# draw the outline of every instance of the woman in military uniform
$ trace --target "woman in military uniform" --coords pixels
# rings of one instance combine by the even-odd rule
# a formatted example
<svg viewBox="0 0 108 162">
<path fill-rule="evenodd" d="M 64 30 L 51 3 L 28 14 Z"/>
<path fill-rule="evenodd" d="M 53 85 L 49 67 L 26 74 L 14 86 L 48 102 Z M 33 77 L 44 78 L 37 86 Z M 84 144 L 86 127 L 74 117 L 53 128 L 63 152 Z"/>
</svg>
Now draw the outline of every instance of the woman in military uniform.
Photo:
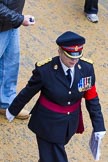
<svg viewBox="0 0 108 162">
<path fill-rule="evenodd" d="M 57 38 L 56 42 L 59 47 L 58 51 L 59 55 L 53 58 L 50 58 L 40 62 L 36 63 L 35 69 L 33 70 L 33 74 L 28 83 L 21 91 L 15 99 L 9 108 L 6 112 L 7 119 L 12 121 L 14 118 L 23 108 L 30 100 L 33 96 L 40 92 L 40 95 L 33 108 L 31 111 L 31 117 L 28 126 L 36 135 L 39 150 L 39 154 L 40 162 L 68 162 L 67 156 L 64 147 L 75 133 L 83 133 L 84 129 L 81 110 L 81 102 L 82 98 L 85 98 L 85 102 L 87 109 L 89 113 L 93 128 L 93 133 L 105 133 L 105 129 L 103 117 L 99 100 L 98 95 L 96 91 L 94 70 L 92 62 L 82 58 L 82 54 L 83 46 L 85 42 L 85 38 L 77 34 L 70 31 L 67 31 Z"/>
</svg>

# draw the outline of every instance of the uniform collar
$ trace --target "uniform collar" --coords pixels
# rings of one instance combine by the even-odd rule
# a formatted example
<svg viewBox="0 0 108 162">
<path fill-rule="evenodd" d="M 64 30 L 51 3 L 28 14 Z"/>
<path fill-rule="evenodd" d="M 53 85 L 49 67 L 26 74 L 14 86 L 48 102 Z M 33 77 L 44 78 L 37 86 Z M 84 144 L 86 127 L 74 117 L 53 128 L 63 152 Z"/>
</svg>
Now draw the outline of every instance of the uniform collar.
<svg viewBox="0 0 108 162">
<path fill-rule="evenodd" d="M 74 73 L 74 66 L 70 68 L 65 65 L 62 61 L 60 57 L 60 62 L 64 71 L 65 75 L 67 75 L 67 72 L 66 72 L 69 68 L 71 71 L 71 73 Z"/>
</svg>

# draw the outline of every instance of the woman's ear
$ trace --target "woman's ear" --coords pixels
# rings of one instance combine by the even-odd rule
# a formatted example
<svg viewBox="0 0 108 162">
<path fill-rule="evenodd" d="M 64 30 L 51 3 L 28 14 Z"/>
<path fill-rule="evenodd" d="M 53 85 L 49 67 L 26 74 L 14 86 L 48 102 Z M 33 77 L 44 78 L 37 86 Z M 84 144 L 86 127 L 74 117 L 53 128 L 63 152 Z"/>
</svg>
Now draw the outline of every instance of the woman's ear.
<svg viewBox="0 0 108 162">
<path fill-rule="evenodd" d="M 62 54 L 63 52 L 63 51 L 60 46 L 58 49 L 59 54 Z"/>
</svg>

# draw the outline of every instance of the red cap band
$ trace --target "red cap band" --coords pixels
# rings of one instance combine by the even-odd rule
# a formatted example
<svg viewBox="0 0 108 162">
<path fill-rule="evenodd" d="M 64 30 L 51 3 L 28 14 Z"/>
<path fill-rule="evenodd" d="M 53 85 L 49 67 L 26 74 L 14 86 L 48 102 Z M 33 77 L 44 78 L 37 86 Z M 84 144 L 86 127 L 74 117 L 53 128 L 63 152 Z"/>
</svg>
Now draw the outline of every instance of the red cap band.
<svg viewBox="0 0 108 162">
<path fill-rule="evenodd" d="M 62 49 L 69 52 L 77 52 L 82 51 L 83 47 L 83 45 L 77 45 L 73 46 L 61 46 Z"/>
</svg>

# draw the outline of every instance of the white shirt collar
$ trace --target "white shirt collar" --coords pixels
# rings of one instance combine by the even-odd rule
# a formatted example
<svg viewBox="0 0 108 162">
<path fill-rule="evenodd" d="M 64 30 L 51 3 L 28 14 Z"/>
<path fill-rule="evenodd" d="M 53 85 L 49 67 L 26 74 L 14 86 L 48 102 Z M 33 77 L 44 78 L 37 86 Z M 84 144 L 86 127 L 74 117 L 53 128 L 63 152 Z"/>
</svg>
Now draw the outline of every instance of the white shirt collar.
<svg viewBox="0 0 108 162">
<path fill-rule="evenodd" d="M 74 74 L 74 66 L 70 68 L 67 67 L 62 61 L 60 57 L 60 61 L 65 74 L 66 76 L 67 74 L 66 70 L 67 71 L 68 69 L 72 70 L 71 71 L 71 74 Z"/>
</svg>

